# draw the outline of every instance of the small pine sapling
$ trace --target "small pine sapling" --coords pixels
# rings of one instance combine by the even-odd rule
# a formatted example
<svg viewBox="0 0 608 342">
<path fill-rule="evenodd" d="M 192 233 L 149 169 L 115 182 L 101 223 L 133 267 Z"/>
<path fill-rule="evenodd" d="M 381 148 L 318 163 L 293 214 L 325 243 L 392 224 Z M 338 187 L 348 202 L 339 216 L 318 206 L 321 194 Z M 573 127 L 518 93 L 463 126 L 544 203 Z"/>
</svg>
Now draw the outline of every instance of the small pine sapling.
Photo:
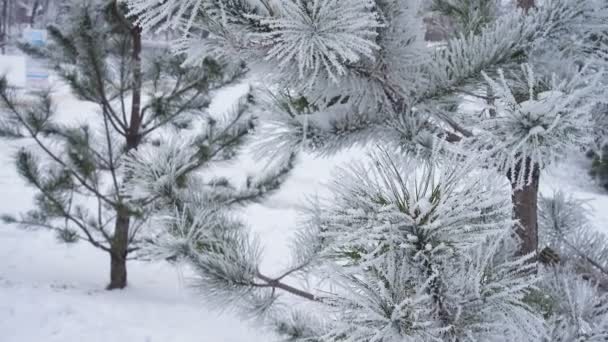
<svg viewBox="0 0 608 342">
<path fill-rule="evenodd" d="M 183 174 L 196 169 L 199 162 L 237 145 L 253 126 L 253 117 L 244 114 L 248 96 L 230 118 L 217 124 L 207 111 L 210 91 L 236 79 L 244 70 L 227 74 L 218 62 L 207 59 L 196 65 L 183 67 L 184 58 L 174 56 L 165 48 L 144 48 L 141 28 L 131 19 L 127 18 L 124 5 L 116 1 L 72 1 L 64 9 L 67 24 L 48 28 L 52 43 L 48 48 L 37 49 L 35 53 L 45 58 L 81 102 L 77 118 L 66 118 L 66 108 L 49 90 L 31 94 L 11 87 L 4 80 L 0 89 L 0 137 L 33 140 L 34 146 L 22 147 L 16 155 L 17 168 L 21 176 L 36 189 L 36 209 L 18 217 L 6 216 L 4 221 L 24 226 L 43 227 L 56 231 L 61 239 L 67 242 L 83 240 L 108 253 L 111 260 L 109 289 L 120 289 L 127 285 L 127 261 L 139 247 L 142 231 L 146 229 L 150 209 L 156 205 L 154 197 L 141 202 L 126 187 L 128 180 L 143 177 L 137 172 L 154 172 L 150 170 L 133 171 L 126 163 L 127 157 L 145 146 L 166 143 L 159 136 L 178 130 L 184 134 L 202 129 L 205 133 L 197 139 L 191 139 L 186 149 L 191 152 L 191 165 Z"/>
</svg>

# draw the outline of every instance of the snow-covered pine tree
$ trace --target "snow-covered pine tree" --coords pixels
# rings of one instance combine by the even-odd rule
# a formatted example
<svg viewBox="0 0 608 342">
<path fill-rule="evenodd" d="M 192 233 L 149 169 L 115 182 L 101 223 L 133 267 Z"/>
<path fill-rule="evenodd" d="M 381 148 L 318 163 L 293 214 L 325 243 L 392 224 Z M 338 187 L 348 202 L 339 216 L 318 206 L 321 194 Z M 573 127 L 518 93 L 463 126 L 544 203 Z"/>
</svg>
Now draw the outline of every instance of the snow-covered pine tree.
<svg viewBox="0 0 608 342">
<path fill-rule="evenodd" d="M 307 148 L 324 153 L 371 140 L 381 131 L 385 141 L 410 148 L 428 147 L 439 137 L 468 147 L 464 150 L 474 153 L 491 148 L 482 144 L 491 140 L 495 154 L 485 151 L 488 156 L 510 157 L 509 163 L 499 165 L 512 180 L 514 191 L 515 215 L 521 224 L 522 254 L 535 252 L 537 245 L 536 202 L 539 171 L 548 161 L 528 158 L 562 151 L 563 146 L 541 150 L 537 142 L 556 132 L 553 127 L 562 127 L 569 132 L 567 121 L 573 118 L 587 130 L 589 121 L 577 115 L 532 118 L 523 110 L 540 109 L 536 97 L 541 93 L 563 91 L 551 87 L 578 87 L 593 80 L 588 75 L 600 76 L 602 49 L 597 49 L 597 40 L 591 39 L 605 33 L 606 5 L 599 1 L 546 1 L 531 9 L 531 1 L 522 2 L 526 10 L 498 11 L 501 2 L 484 2 L 479 9 L 472 0 L 436 1 L 434 8 L 455 16 L 455 22 L 479 23 L 462 29 L 468 29 L 438 48 L 429 48 L 422 39 L 424 30 L 419 1 L 348 1 L 348 7 L 339 1 L 216 1 L 204 0 L 155 2 L 147 0 L 129 0 L 129 4 L 143 27 L 154 26 L 169 17 L 165 27 L 181 28 L 185 36 L 175 45 L 178 51 L 187 53 L 189 60 L 199 60 L 207 56 L 273 65 L 268 82 L 304 97 L 313 109 L 308 115 L 293 116 L 288 113 L 278 113 L 274 126 L 283 126 L 282 135 L 273 134 L 268 143 L 269 150 L 283 145 L 298 149 L 305 140 Z M 461 105 L 465 94 L 488 100 L 483 71 L 492 79 L 497 78 L 501 69 L 515 99 L 509 108 L 519 115 L 506 114 L 483 123 L 475 113 L 464 113 Z M 577 127 L 575 135 L 560 136 L 568 146 L 584 144 L 589 135 Z M 574 100 L 587 105 L 595 101 L 583 99 L 578 89 Z M 492 101 L 503 102 L 501 98 L 511 96 L 503 91 L 501 95 L 491 95 Z M 533 72 L 528 80 L 521 63 L 527 63 Z M 508 137 L 516 137 L 511 142 L 501 141 Z M 585 96 L 597 99 L 596 93 Z M 520 108 L 522 101 L 529 105 Z"/>
<path fill-rule="evenodd" d="M 226 73 L 223 65 L 211 59 L 205 59 L 196 66 L 182 67 L 184 58 L 174 56 L 165 48 L 143 48 L 141 29 L 125 16 L 125 6 L 115 1 L 96 0 L 84 1 L 79 0 L 64 4 L 62 26 L 48 27 L 53 44 L 42 50 L 29 47 L 28 51 L 44 57 L 77 97 L 84 102 L 82 116 L 72 117 L 50 91 L 31 93 L 12 88 L 4 82 L 0 88 L 0 136 L 6 138 L 31 139 L 35 145 L 21 148 L 16 156 L 18 171 L 37 191 L 36 200 L 37 209 L 17 217 L 10 215 L 4 216 L 5 221 L 29 227 L 44 227 L 57 231 L 61 239 L 69 242 L 84 240 L 108 253 L 111 259 L 110 290 L 127 286 L 126 262 L 140 246 L 148 223 L 149 212 L 156 206 L 156 198 L 143 198 L 124 186 L 129 179 L 139 179 L 147 175 L 133 172 L 125 162 L 127 156 L 142 148 L 153 149 L 157 160 L 163 159 L 156 167 L 140 171 L 153 175 L 170 166 L 173 158 L 188 158 L 188 168 L 177 170 L 180 180 L 185 180 L 188 173 L 213 160 L 231 158 L 236 148 L 253 126 L 254 118 L 245 111 L 251 99 L 246 94 L 227 118 L 215 117 L 207 112 L 211 91 L 236 79 L 245 70 L 231 67 L 234 72 Z M 181 155 L 168 154 L 165 145 L 171 143 L 173 134 L 192 137 L 180 143 Z M 256 184 L 252 184 L 248 195 L 254 197 Z"/>
<path fill-rule="evenodd" d="M 405 160 L 401 153 L 384 151 L 372 155 L 370 160 L 342 170 L 331 187 L 333 196 L 310 208 L 305 225 L 296 238 L 292 265 L 281 274 L 274 276 L 266 274 L 260 265 L 260 247 L 245 225 L 220 207 L 208 205 L 209 192 L 194 184 L 180 188 L 173 198 L 181 198 L 159 212 L 158 222 L 161 232 L 151 249 L 165 258 L 169 257 L 187 262 L 196 270 L 195 286 L 210 304 L 223 308 L 236 307 L 274 327 L 281 336 L 291 341 L 465 341 L 540 341 L 544 333 L 544 320 L 526 303 L 535 283 L 534 265 L 525 258 L 517 258 L 512 228 L 509 184 L 494 171 L 480 171 L 478 162 L 469 160 L 446 165 L 436 160 L 421 164 L 419 160 Z M 292 285 L 293 276 L 312 274 L 329 281 L 332 287 L 326 291 L 308 292 Z M 315 311 L 291 311 L 282 304 L 280 293 L 288 293 L 312 302 Z M 149 180 L 137 186 L 144 189 Z"/>
<path fill-rule="evenodd" d="M 378 142 L 385 152 L 372 156 L 370 162 L 339 175 L 332 198 L 312 211 L 297 241 L 293 267 L 273 278 L 260 271 L 258 245 L 241 229 L 230 230 L 233 234 L 213 235 L 216 228 L 181 220 L 181 211 L 164 224 L 167 232 L 164 246 L 191 263 L 199 275 L 197 284 L 210 302 L 238 304 L 275 325 L 289 341 L 564 341 L 587 336 L 601 337 L 605 312 L 592 284 L 567 268 L 547 267 L 559 277 L 552 283 L 542 268 L 540 287 L 535 288 L 535 254 L 537 247 L 536 200 L 540 171 L 567 151 L 585 145 L 592 136 L 592 113 L 606 91 L 599 84 L 606 64 L 595 38 L 608 30 L 608 3 L 594 0 L 549 0 L 536 3 L 523 0 L 509 10 L 467 11 L 468 19 L 454 22 L 475 23 L 441 46 L 428 46 L 422 39 L 424 30 L 420 2 L 413 0 L 250 0 L 164 0 L 128 0 L 142 27 L 157 27 L 159 23 L 185 32 L 175 48 L 192 62 L 211 55 L 222 60 L 238 59 L 260 68 L 270 64 L 267 81 L 277 92 L 258 110 L 273 119 L 261 133 L 261 153 L 274 156 L 289 155 L 303 149 L 328 154 L 345 147 Z M 280 291 L 313 300 L 322 314 L 298 313 L 287 315 L 274 304 Z M 288 285 L 287 277 L 317 271 L 336 287 L 308 293 Z M 491 115 L 480 115 L 465 104 L 471 99 L 485 111 L 492 108 Z M 442 2 L 461 9 L 476 1 L 447 0 Z M 512 237 L 512 209 L 523 229 L 517 229 L 518 239 Z M 569 330 L 569 322 L 583 323 L 582 317 L 589 318 L 581 331 Z M 584 308 L 584 315 L 567 315 L 572 308 Z M 546 292 L 553 311 L 538 309 L 547 303 Z M 239 225 L 224 217 L 226 227 Z M 572 298 L 563 306 L 563 294 Z"/>
</svg>

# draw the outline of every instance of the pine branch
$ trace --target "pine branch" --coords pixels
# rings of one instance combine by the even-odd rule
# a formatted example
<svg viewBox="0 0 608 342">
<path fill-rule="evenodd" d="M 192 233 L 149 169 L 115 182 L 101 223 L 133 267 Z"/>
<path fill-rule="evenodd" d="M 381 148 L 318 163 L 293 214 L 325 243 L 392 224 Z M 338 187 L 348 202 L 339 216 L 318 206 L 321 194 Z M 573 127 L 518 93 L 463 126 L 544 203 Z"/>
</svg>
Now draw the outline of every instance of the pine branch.
<svg viewBox="0 0 608 342">
<path fill-rule="evenodd" d="M 93 154 L 97 160 L 101 162 L 107 166 L 110 162 L 102 153 L 94 148 L 88 143 L 84 143 L 74 138 L 74 134 L 78 134 L 78 130 L 76 129 L 66 127 L 62 127 L 53 123 L 52 125 L 48 125 L 42 130 L 39 132 L 46 136 L 57 136 L 63 139 L 70 145 L 77 145 L 78 148 L 85 148 L 89 152 Z M 79 128 L 86 131 L 89 126 L 84 126 Z"/>
<path fill-rule="evenodd" d="M 281 278 L 274 279 L 266 276 L 258 272 L 256 276 L 266 283 L 263 285 L 256 285 L 262 287 L 269 287 L 273 289 L 280 289 L 294 295 L 313 301 L 318 301 L 320 300 L 311 293 L 296 288 L 281 282 Z M 288 274 L 296 271 L 295 270 L 287 273 Z"/>
<path fill-rule="evenodd" d="M 83 232 L 85 236 L 85 240 L 89 242 L 93 246 L 110 253 L 112 252 L 110 248 L 103 245 L 95 239 L 89 231 L 85 223 L 81 222 L 64 208 L 62 203 L 57 199 L 38 182 L 32 182 L 35 186 L 45 198 L 49 200 L 60 210 L 63 217 L 69 221 L 73 223 Z"/>
<path fill-rule="evenodd" d="M 10 119 L 8 119 L 0 118 L 0 138 L 17 139 L 23 138 L 25 137 L 20 130 L 18 126 L 18 123 L 10 122 Z"/>
<path fill-rule="evenodd" d="M 570 253 L 574 253 L 574 263 L 577 258 L 590 265 L 602 273 L 604 277 L 608 277 L 608 250 L 606 244 L 608 240 L 605 235 L 599 232 L 594 232 L 587 217 L 588 212 L 584 206 L 584 202 L 575 199 L 560 192 L 555 192 L 552 198 L 541 197 L 539 203 L 539 228 L 544 232 L 541 236 L 545 244 L 558 248 L 558 253 L 563 254 L 560 258 L 565 259 Z"/>
<path fill-rule="evenodd" d="M 36 131 L 34 131 L 22 117 L 19 111 L 11 100 L 7 95 L 5 90 L 0 90 L 0 98 L 7 106 L 14 116 L 28 132 L 30 137 L 33 138 L 36 143 L 50 158 L 72 174 L 79 182 L 85 188 L 90 191 L 110 205 L 115 206 L 116 202 L 113 201 L 93 187 L 75 171 L 71 168 L 58 156 L 47 147 L 45 143 L 41 141 Z"/>
<path fill-rule="evenodd" d="M 97 100 L 102 106 L 104 113 L 105 114 L 109 115 L 110 122 L 116 131 L 125 137 L 128 131 L 127 123 L 121 121 L 107 97 L 105 90 L 104 81 L 105 77 L 103 75 L 102 68 L 99 64 L 99 60 L 104 57 L 96 55 L 94 47 L 90 46 L 93 40 L 89 40 L 84 50 L 87 55 L 87 59 L 93 70 L 94 74 L 93 76 L 99 97 Z"/>
<path fill-rule="evenodd" d="M 146 136 L 158 129 L 165 126 L 167 123 L 172 122 L 179 116 L 183 114 L 186 110 L 191 109 L 201 109 L 197 106 L 196 108 L 190 108 L 189 105 L 193 103 L 205 92 L 199 89 L 191 97 L 177 108 L 172 111 L 171 115 L 167 116 L 151 127 L 144 130 L 141 134 L 141 136 Z M 155 118 L 150 118 L 148 122 L 142 126 L 145 127 L 152 122 Z M 142 111 L 145 115 L 146 106 Z M 172 95 L 175 96 L 180 96 L 178 95 Z M 142 116 L 143 119 L 143 113 Z"/>
<path fill-rule="evenodd" d="M 287 175 L 293 170 L 295 165 L 294 163 L 297 156 L 295 153 L 292 153 L 284 164 L 277 171 L 265 176 L 260 181 L 254 182 L 249 180 L 244 194 L 238 194 L 226 202 L 227 205 L 239 204 L 241 205 L 252 202 L 261 200 L 268 197 L 269 195 L 278 190 L 287 178 Z"/>
<path fill-rule="evenodd" d="M 56 232 L 60 234 L 66 232 L 66 228 L 62 228 L 51 225 L 46 223 L 21 219 L 14 219 L 9 223 L 18 225 L 27 228 L 32 227 L 36 227 L 45 228 L 51 231 Z M 89 241 L 85 236 L 79 235 L 76 232 L 72 237 L 78 240 Z"/>
<path fill-rule="evenodd" d="M 50 25 L 46 28 L 49 35 L 53 40 L 55 42 L 61 47 L 66 54 L 69 61 L 73 63 L 76 63 L 79 55 L 78 50 L 74 44 L 73 40 L 63 35 L 61 31 L 56 25 Z"/>
</svg>

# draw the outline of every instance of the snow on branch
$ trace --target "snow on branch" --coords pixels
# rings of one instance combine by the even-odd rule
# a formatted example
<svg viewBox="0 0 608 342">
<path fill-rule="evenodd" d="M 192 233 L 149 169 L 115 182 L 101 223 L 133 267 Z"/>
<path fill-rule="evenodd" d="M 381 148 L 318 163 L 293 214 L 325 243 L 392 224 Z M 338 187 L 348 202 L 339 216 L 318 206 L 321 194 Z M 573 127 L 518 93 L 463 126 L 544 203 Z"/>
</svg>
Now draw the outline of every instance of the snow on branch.
<svg viewBox="0 0 608 342">
<path fill-rule="evenodd" d="M 333 308 L 337 318 L 330 325 L 329 332 L 323 336 L 322 341 L 340 341 L 347 336 L 347 341 L 359 342 L 370 341 L 457 341 L 461 340 L 482 341 L 538 341 L 543 335 L 543 321 L 523 302 L 536 278 L 526 273 L 532 265 L 524 266 L 526 261 L 510 262 L 501 262 L 493 258 L 499 250 L 502 241 L 500 237 L 491 243 L 487 242 L 475 249 L 470 257 L 455 258 L 445 264 L 437 263 L 429 271 L 421 268 L 417 261 L 399 251 L 393 251 L 384 255 L 375 266 L 370 268 L 361 275 L 344 275 L 340 284 L 344 292 L 337 292 L 325 300 Z"/>
<path fill-rule="evenodd" d="M 192 34 L 192 25 L 201 24 L 214 40 L 222 36 L 224 41 L 231 41 L 243 31 L 244 39 L 239 39 L 248 49 L 256 49 L 264 60 L 275 62 L 282 69 L 297 70 L 301 80 L 312 83 L 321 74 L 335 81 L 346 73 L 345 64 L 357 62 L 364 58 L 373 59 L 377 46 L 374 41 L 377 34 L 376 29 L 380 26 L 371 1 L 364 0 L 348 1 L 344 0 L 290 1 L 262 1 L 262 5 L 256 5 L 243 0 L 222 2 L 210 0 L 166 1 L 161 3 L 143 0 L 134 0 L 129 3 L 133 14 L 139 18 L 139 23 L 145 28 L 151 28 L 159 25 L 181 29 L 187 35 Z"/>
<path fill-rule="evenodd" d="M 542 247 L 551 247 L 557 252 L 564 263 L 574 265 L 577 272 L 585 274 L 595 282 L 601 285 L 603 289 L 608 289 L 608 238 L 604 233 L 596 231 L 589 219 L 590 212 L 584 202 L 562 192 L 555 192 L 552 197 L 541 196 L 539 202 L 539 227 Z"/>
<path fill-rule="evenodd" d="M 321 71 L 335 81 L 346 73 L 345 64 L 356 63 L 363 58 L 374 59 L 374 53 L 378 48 L 374 41 L 377 34 L 375 30 L 379 24 L 372 9 L 373 1 L 320 0 L 314 1 L 278 1 L 278 13 L 277 17 L 259 20 L 261 24 L 266 25 L 270 28 L 269 32 L 260 34 L 262 45 L 270 47 L 264 59 L 278 61 L 278 66 L 284 68 L 296 65 L 300 78 L 305 79 L 312 84 Z"/>
<path fill-rule="evenodd" d="M 498 70 L 499 80 L 495 81 L 484 73 L 485 78 L 498 98 L 494 108 L 498 114 L 494 117 L 483 121 L 479 127 L 485 132 L 477 138 L 489 147 L 492 162 L 496 162 L 497 168 L 504 171 L 516 169 L 516 165 L 524 161 L 542 169 L 547 165 L 574 149 L 584 147 L 591 142 L 593 128 L 592 111 L 602 93 L 598 86 L 603 73 L 590 74 L 585 68 L 569 79 L 559 80 L 555 77 L 544 79 L 536 76 L 530 65 L 522 65 L 523 83 L 518 89 L 525 89 L 525 93 L 510 85 L 502 71 Z M 519 172 L 513 180 L 514 184 L 522 185 L 530 182 L 533 172 Z"/>
<path fill-rule="evenodd" d="M 554 1 L 545 1 L 526 15 L 521 11 L 515 10 L 499 17 L 493 22 L 482 29 L 478 35 L 469 34 L 450 40 L 445 48 L 438 49 L 433 60 L 426 68 L 430 82 L 416 93 L 417 102 L 433 101 L 471 86 L 479 86 L 482 71 L 492 74 L 501 68 L 508 69 L 517 68 L 530 52 L 537 48 L 558 44 L 564 35 L 578 34 L 583 39 L 594 33 L 598 33 L 600 13 L 607 13 L 607 5 L 594 6 L 595 1 L 561 0 Z"/>
<path fill-rule="evenodd" d="M 548 333 L 549 340 L 558 342 L 575 341 L 600 341 L 608 338 L 608 295 L 596 285 L 584 279 L 570 266 L 546 270 L 543 280 L 539 285 L 543 292 L 544 299 L 541 303 L 547 317 Z"/>
<path fill-rule="evenodd" d="M 326 254 L 351 263 L 366 263 L 381 257 L 388 249 L 408 250 L 415 254 L 422 251 L 434 251 L 449 254 L 475 245 L 490 235 L 498 233 L 512 225 L 509 189 L 500 186 L 499 176 L 490 172 L 470 172 L 477 164 L 473 161 L 436 165 L 432 161 L 423 163 L 417 168 L 420 162 L 392 152 L 383 152 L 372 155 L 371 162 L 358 164 L 340 171 L 331 187 L 334 195 L 326 201 L 326 210 L 318 213 L 321 217 L 314 217 L 314 222 L 320 222 L 320 232 L 327 241 Z"/>
</svg>

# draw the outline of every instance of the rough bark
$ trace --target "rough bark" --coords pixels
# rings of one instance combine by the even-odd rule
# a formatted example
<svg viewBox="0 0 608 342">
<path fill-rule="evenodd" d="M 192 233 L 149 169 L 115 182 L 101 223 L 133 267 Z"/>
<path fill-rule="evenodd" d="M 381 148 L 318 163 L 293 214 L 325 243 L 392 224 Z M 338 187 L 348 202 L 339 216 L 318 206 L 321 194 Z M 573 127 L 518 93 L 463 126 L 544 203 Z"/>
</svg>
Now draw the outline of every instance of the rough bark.
<svg viewBox="0 0 608 342">
<path fill-rule="evenodd" d="M 121 289 L 127 286 L 127 269 L 126 265 L 129 243 L 130 214 L 128 208 L 118 208 L 114 235 L 111 246 L 111 281 L 107 288 L 110 290 L 115 289 Z M 142 86 L 141 55 L 142 44 L 141 39 L 141 28 L 135 27 L 131 30 L 132 34 L 133 44 L 132 58 L 133 68 L 131 117 L 128 132 L 126 139 L 127 141 L 126 146 L 127 150 L 137 149 L 141 139 L 140 134 L 141 120 L 141 90 Z"/>
<path fill-rule="evenodd" d="M 519 221 L 520 227 L 515 231 L 520 239 L 520 246 L 518 254 L 522 255 L 526 255 L 537 252 L 538 244 L 537 208 L 540 173 L 538 166 L 531 166 L 529 158 L 522 163 L 517 164 L 514 170 L 508 171 L 508 176 L 513 188 L 512 199 L 514 210 L 514 217 Z M 516 180 L 521 171 L 525 172 L 525 178 L 528 178 L 530 172 L 532 172 L 529 184 L 525 184 L 521 187 L 517 187 Z"/>
<path fill-rule="evenodd" d="M 111 278 L 110 283 L 107 287 L 108 290 L 119 289 L 124 289 L 127 285 L 127 270 L 126 263 L 129 238 L 130 215 L 126 209 L 119 209 L 117 215 L 114 234 L 111 246 L 111 267 L 110 274 Z"/>
</svg>

